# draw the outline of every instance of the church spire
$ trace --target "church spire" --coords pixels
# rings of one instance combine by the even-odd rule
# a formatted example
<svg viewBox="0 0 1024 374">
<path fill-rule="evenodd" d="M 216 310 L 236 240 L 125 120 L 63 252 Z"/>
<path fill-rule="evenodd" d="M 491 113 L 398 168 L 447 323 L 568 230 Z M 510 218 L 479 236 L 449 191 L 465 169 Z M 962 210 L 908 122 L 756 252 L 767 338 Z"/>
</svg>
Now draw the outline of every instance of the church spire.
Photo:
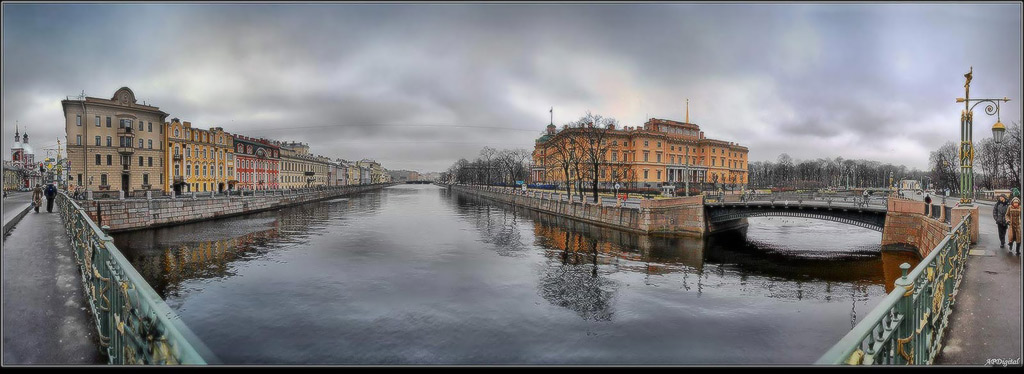
<svg viewBox="0 0 1024 374">
<path fill-rule="evenodd" d="M 19 142 L 20 138 L 20 136 L 18 128 L 18 123 L 16 120 L 16 129 L 15 138 L 15 142 Z"/>
</svg>

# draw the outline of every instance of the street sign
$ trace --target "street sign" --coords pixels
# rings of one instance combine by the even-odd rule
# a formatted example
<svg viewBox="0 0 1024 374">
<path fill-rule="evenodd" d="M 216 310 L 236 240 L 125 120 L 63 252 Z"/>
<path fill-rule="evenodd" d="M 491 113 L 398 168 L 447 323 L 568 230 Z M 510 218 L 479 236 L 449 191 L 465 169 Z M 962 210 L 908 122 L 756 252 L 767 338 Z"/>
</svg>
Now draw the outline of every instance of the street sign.
<svg viewBox="0 0 1024 374">
<path fill-rule="evenodd" d="M 620 189 L 621 187 L 622 186 L 618 183 L 616 183 L 614 187 L 616 189 Z"/>
</svg>

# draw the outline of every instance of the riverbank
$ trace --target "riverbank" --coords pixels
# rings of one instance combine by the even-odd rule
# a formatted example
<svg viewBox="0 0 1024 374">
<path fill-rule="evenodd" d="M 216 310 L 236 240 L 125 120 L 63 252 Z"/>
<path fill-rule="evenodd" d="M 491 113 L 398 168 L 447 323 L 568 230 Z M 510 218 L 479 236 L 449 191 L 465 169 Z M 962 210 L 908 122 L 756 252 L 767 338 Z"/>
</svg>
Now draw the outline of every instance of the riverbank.
<svg viewBox="0 0 1024 374">
<path fill-rule="evenodd" d="M 476 186 L 452 185 L 453 190 L 539 211 L 562 216 L 597 225 L 642 234 L 704 236 L 707 230 L 704 211 L 703 196 L 682 197 L 670 199 L 650 200 L 643 200 L 637 208 L 621 206 L 607 206 L 599 200 L 596 204 L 570 200 L 562 194 L 551 192 L 547 193 L 532 191 L 523 192 L 510 187 Z"/>
<path fill-rule="evenodd" d="M 90 218 L 100 226 L 108 226 L 110 232 L 119 232 L 167 226 L 208 220 L 253 213 L 370 191 L 378 190 L 395 184 L 377 184 L 364 186 L 327 187 L 319 189 L 255 191 L 254 195 L 237 196 L 181 197 L 170 199 L 135 199 L 79 201 L 83 208 L 87 209 Z"/>
</svg>

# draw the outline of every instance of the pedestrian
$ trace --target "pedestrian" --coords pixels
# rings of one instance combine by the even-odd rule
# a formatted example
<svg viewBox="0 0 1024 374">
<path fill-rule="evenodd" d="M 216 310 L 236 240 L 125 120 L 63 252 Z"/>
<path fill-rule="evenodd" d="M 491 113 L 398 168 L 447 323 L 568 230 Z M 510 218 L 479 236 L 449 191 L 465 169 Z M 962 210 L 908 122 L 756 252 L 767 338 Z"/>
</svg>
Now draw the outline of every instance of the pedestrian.
<svg viewBox="0 0 1024 374">
<path fill-rule="evenodd" d="M 1020 256 L 1021 236 L 1021 209 L 1019 197 L 1014 197 L 1011 202 L 1010 206 L 1007 210 L 1005 216 L 1009 228 L 1008 233 L 1009 250 L 1012 252 L 1016 249 L 1016 254 Z M 1016 244 L 1016 248 L 1014 248 L 1014 244 Z"/>
<path fill-rule="evenodd" d="M 53 205 L 53 201 L 58 191 L 56 187 L 51 183 L 46 186 L 45 195 L 47 202 L 47 212 L 52 214 Z"/>
<path fill-rule="evenodd" d="M 993 217 L 997 225 L 1000 243 L 1000 248 L 1005 248 L 1005 244 L 1007 228 L 1007 223 L 1006 216 L 1009 205 L 1005 194 L 998 195 L 998 200 L 993 207 Z"/>
<path fill-rule="evenodd" d="M 36 213 L 38 213 L 41 205 L 42 204 L 43 190 L 40 184 L 37 183 L 35 188 L 33 190 L 33 206 Z"/>
</svg>

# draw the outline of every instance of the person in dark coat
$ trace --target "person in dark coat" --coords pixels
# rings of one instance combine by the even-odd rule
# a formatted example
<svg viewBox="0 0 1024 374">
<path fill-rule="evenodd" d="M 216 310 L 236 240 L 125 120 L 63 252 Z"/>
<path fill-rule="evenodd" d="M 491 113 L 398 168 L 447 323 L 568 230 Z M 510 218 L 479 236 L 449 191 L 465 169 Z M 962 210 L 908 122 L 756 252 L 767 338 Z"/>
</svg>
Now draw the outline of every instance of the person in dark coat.
<svg viewBox="0 0 1024 374">
<path fill-rule="evenodd" d="M 1006 213 L 1009 206 L 1007 199 L 1005 195 L 999 195 L 998 200 L 993 207 L 993 217 L 997 225 L 1000 244 L 1000 248 L 1005 248 L 1006 235 L 1008 224 L 1005 218 Z"/>
<path fill-rule="evenodd" d="M 45 191 L 45 195 L 47 203 L 47 212 L 52 214 L 53 205 L 53 201 L 58 191 L 56 187 L 51 183 L 47 185 Z"/>
</svg>

